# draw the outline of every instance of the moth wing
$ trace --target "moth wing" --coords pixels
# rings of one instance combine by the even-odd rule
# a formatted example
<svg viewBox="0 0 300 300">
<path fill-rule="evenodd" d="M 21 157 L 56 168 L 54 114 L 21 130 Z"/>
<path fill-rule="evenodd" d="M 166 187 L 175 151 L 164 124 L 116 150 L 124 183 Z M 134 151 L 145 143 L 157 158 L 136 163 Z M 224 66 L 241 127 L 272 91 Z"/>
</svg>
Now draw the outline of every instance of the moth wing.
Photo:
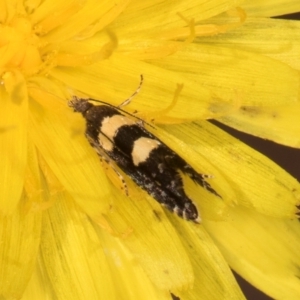
<svg viewBox="0 0 300 300">
<path fill-rule="evenodd" d="M 101 145 L 88 135 L 86 135 L 87 138 L 92 147 L 94 148 L 100 159 L 101 163 L 105 170 L 105 172 L 108 177 L 115 187 L 122 191 L 127 197 L 128 195 L 128 187 L 121 170 L 107 154 L 103 148 L 102 149 Z"/>
<path fill-rule="evenodd" d="M 140 183 L 145 181 L 145 176 L 140 171 L 136 169 L 131 167 L 130 165 L 126 164 L 127 158 L 125 154 L 122 151 L 114 152 L 114 158 L 111 158 L 101 146 L 98 142 L 88 135 L 86 135 L 87 139 L 98 155 L 100 159 L 101 163 L 105 170 L 106 175 L 117 189 L 121 191 L 124 195 L 128 196 L 133 199 L 141 199 L 142 190 L 135 188 L 135 184 L 129 180 L 125 180 L 126 177 L 130 177 L 134 182 L 140 186 Z M 120 165 L 118 167 L 117 161 Z"/>
</svg>

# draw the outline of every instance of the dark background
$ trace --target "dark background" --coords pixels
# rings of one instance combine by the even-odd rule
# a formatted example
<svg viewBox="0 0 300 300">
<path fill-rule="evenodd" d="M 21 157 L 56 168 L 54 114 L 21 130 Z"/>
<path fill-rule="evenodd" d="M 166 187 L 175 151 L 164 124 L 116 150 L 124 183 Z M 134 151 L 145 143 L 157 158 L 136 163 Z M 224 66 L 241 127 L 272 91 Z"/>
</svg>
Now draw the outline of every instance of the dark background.
<svg viewBox="0 0 300 300">
<path fill-rule="evenodd" d="M 265 155 L 271 159 L 288 172 L 300 181 L 300 149 L 296 149 L 276 144 L 270 141 L 263 140 L 247 134 L 242 133 L 214 121 L 211 121 L 215 124 L 229 133 Z M 242 278 L 239 275 L 235 274 L 237 280 L 247 299 L 250 300 L 268 300 L 272 299 L 263 293 L 252 286 L 246 281 Z M 277 18 L 297 20 L 300 20 L 300 13 L 297 13 L 288 15 L 276 17 Z M 300 115 L 299 117 L 299 123 L 300 121 Z"/>
</svg>

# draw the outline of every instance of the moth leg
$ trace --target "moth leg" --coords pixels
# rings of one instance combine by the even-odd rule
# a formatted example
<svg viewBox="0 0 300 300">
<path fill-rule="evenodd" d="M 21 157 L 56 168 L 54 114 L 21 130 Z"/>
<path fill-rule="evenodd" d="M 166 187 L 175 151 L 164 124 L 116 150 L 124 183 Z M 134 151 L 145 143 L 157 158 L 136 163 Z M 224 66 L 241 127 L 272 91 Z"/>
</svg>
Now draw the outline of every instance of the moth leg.
<svg viewBox="0 0 300 300">
<path fill-rule="evenodd" d="M 114 171 L 122 185 L 121 190 L 123 190 L 126 196 L 128 196 L 129 195 L 128 188 L 127 184 L 122 174 L 116 169 L 111 161 L 105 158 L 103 158 L 102 164 L 103 162 L 103 161 Z M 109 176 L 112 182 L 113 181 L 114 183 L 114 178 L 113 180 L 112 176 Z"/>
<path fill-rule="evenodd" d="M 127 196 L 129 195 L 128 191 L 128 187 L 124 178 L 122 174 L 118 171 L 113 162 L 107 154 L 101 147 L 98 143 L 93 140 L 89 135 L 86 135 L 87 138 L 92 147 L 94 148 L 98 155 L 103 165 L 105 163 L 114 171 L 122 185 L 121 190 L 123 190 Z M 113 183 L 115 183 L 115 181 L 113 177 L 107 174 L 110 178 Z"/>
</svg>

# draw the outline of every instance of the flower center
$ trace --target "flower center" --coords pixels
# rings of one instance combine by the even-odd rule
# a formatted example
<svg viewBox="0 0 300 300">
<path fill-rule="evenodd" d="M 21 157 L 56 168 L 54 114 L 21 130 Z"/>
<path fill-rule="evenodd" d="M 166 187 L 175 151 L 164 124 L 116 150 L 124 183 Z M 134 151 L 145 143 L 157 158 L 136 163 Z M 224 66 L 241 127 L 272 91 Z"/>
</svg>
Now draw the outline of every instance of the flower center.
<svg viewBox="0 0 300 300">
<path fill-rule="evenodd" d="M 32 29 L 31 24 L 29 20 L 23 17 L 16 17 L 8 24 L 0 25 L 0 70 L 1 74 L 7 71 L 18 69 L 25 75 L 31 75 L 37 72 L 42 61 L 40 56 L 39 49 L 39 38 L 35 34 Z"/>
</svg>

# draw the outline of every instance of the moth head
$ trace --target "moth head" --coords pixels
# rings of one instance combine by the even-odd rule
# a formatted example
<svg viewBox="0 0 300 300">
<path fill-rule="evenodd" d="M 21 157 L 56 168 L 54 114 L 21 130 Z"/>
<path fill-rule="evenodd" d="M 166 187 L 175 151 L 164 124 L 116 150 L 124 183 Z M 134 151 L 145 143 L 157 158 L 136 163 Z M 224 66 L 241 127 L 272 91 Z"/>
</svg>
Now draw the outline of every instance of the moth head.
<svg viewBox="0 0 300 300">
<path fill-rule="evenodd" d="M 75 96 L 73 96 L 72 101 L 71 99 L 68 103 L 68 106 L 73 108 L 75 112 L 85 113 L 88 109 L 90 109 L 93 105 L 86 100 L 81 98 L 79 98 Z"/>
</svg>

